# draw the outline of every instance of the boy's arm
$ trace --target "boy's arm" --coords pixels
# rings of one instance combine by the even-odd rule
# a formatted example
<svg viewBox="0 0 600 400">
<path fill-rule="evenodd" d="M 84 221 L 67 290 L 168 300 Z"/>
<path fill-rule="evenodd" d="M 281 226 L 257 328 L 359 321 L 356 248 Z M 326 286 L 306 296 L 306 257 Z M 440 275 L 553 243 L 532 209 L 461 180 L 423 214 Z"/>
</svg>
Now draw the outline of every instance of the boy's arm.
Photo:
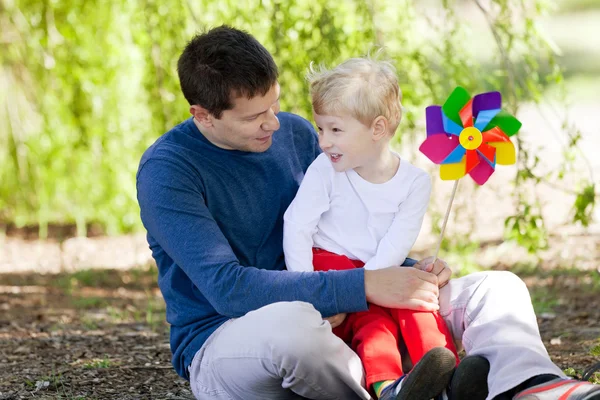
<svg viewBox="0 0 600 400">
<path fill-rule="evenodd" d="M 266 270 L 240 264 L 228 242 L 206 206 L 202 192 L 191 173 L 181 166 L 166 159 L 153 158 L 145 163 L 138 174 L 137 189 L 143 224 L 149 233 L 190 279 L 196 287 L 207 299 L 219 314 L 229 317 L 238 317 L 271 303 L 282 301 L 304 301 L 312 304 L 325 316 L 346 312 L 362 311 L 367 308 L 365 292 L 364 272 L 360 270 L 304 273 Z"/>
<path fill-rule="evenodd" d="M 286 266 L 289 271 L 314 271 L 312 254 L 313 236 L 316 232 L 321 215 L 329 209 L 330 201 L 331 180 L 327 175 L 327 171 L 322 171 L 319 164 L 321 160 L 317 159 L 307 170 L 296 196 L 284 214 L 284 228 L 283 245 Z"/>
<path fill-rule="evenodd" d="M 409 193 L 406 199 L 400 206 L 389 229 L 379 243 L 376 254 L 365 264 L 364 269 L 371 270 L 385 268 L 394 265 L 402 265 L 418 236 L 429 201 L 431 192 L 431 183 L 429 175 L 422 173 L 413 182 Z"/>
</svg>

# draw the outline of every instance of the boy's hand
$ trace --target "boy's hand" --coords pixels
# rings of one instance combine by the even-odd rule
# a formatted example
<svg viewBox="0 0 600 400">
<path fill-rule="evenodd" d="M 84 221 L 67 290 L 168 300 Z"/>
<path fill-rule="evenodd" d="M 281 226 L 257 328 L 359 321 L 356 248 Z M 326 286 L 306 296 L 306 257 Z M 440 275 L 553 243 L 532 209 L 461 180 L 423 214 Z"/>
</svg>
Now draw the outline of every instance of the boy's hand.
<svg viewBox="0 0 600 400">
<path fill-rule="evenodd" d="M 345 319 L 347 314 L 345 313 L 339 313 L 341 314 L 337 314 L 330 317 L 324 318 L 324 320 L 327 320 L 330 324 L 333 330 L 333 328 L 335 328 L 340 325 Z"/>
<path fill-rule="evenodd" d="M 437 275 L 438 279 L 439 288 L 444 287 L 448 282 L 452 274 L 452 272 L 448 265 L 445 261 L 438 258 L 434 265 L 433 263 L 434 257 L 428 257 L 422 260 L 421 260 L 414 265 L 414 267 L 426 272 L 429 272 L 433 274 Z"/>
</svg>

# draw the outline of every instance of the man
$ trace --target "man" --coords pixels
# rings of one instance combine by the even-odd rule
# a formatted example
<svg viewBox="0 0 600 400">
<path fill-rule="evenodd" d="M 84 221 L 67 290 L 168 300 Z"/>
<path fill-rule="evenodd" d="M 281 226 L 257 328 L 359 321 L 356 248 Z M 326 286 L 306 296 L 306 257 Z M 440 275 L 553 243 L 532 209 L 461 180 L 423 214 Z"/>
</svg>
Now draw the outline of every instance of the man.
<svg viewBox="0 0 600 400">
<path fill-rule="evenodd" d="M 321 318 L 365 310 L 368 302 L 386 307 L 440 311 L 455 339 L 462 341 L 468 355 L 481 355 L 489 361 L 489 398 L 548 399 L 600 399 L 600 387 L 567 379 L 550 360 L 540 338 L 527 287 L 509 271 L 480 273 L 447 282 L 451 274 L 445 263 L 426 259 L 412 268 L 393 267 L 374 271 L 356 270 L 300 273 L 285 271 L 282 246 L 282 216 L 296 192 L 306 169 L 319 153 L 318 140 L 311 125 L 300 117 L 279 111 L 279 91 L 277 67 L 267 50 L 247 33 L 223 25 L 193 38 L 179 59 L 178 70 L 183 93 L 189 103 L 192 117 L 158 139 L 143 155 L 137 177 L 138 200 L 150 247 L 159 269 L 159 285 L 167 306 L 167 319 L 170 324 L 174 367 L 181 376 L 189 380 L 196 398 L 273 399 L 299 398 L 328 399 L 367 399 L 371 397 L 362 385 L 362 367 L 355 353 L 331 333 L 331 325 Z M 469 375 L 456 373 L 456 386 L 468 385 Z"/>
</svg>

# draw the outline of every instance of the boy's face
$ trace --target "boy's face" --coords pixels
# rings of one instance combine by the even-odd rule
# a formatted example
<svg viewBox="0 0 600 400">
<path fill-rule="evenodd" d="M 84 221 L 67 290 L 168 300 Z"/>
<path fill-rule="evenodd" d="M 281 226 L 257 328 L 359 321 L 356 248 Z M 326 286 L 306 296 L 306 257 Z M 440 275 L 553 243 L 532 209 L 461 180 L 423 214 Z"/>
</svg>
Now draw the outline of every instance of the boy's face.
<svg viewBox="0 0 600 400">
<path fill-rule="evenodd" d="M 205 132 L 210 135 L 209 140 L 218 147 L 229 150 L 237 150 L 251 152 L 263 152 L 269 149 L 272 143 L 272 134 L 281 127 L 276 116 L 280 109 L 279 102 L 280 87 L 277 83 L 263 96 L 256 96 L 250 99 L 243 96 L 233 99 L 234 106 L 232 109 L 223 111 L 220 119 L 210 118 L 210 126 Z"/>
<path fill-rule="evenodd" d="M 316 123 L 319 136 L 319 144 L 321 148 L 327 155 L 336 171 L 341 172 L 351 169 L 359 168 L 370 163 L 378 153 L 378 141 L 373 138 L 373 129 L 354 118 L 347 115 L 338 116 L 322 115 L 313 113 L 313 117 Z"/>
</svg>

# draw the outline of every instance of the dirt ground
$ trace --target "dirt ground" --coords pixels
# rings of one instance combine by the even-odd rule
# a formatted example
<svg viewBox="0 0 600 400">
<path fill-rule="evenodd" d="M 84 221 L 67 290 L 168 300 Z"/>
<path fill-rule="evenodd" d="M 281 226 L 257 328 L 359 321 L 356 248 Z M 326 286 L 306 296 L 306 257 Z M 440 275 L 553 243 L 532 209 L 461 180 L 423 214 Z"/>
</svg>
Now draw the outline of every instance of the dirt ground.
<svg viewBox="0 0 600 400">
<path fill-rule="evenodd" d="M 188 383 L 179 378 L 171 367 L 168 343 L 168 329 L 165 323 L 164 304 L 156 285 L 155 271 L 147 268 L 126 271 L 108 270 L 81 271 L 71 274 L 5 274 L 1 276 L 0 303 L 0 399 L 57 399 L 192 399 Z"/>
<path fill-rule="evenodd" d="M 171 367 L 164 303 L 156 285 L 156 269 L 150 265 L 144 268 L 79 270 L 68 273 L 0 272 L 0 399 L 192 399 L 189 384 L 178 377 Z M 600 272 L 596 269 L 562 268 L 547 261 L 537 265 L 521 266 L 504 265 L 500 268 L 513 270 L 525 280 L 531 291 L 543 339 L 553 360 L 563 369 L 576 376 L 581 376 L 584 369 L 600 360 Z"/>
</svg>

